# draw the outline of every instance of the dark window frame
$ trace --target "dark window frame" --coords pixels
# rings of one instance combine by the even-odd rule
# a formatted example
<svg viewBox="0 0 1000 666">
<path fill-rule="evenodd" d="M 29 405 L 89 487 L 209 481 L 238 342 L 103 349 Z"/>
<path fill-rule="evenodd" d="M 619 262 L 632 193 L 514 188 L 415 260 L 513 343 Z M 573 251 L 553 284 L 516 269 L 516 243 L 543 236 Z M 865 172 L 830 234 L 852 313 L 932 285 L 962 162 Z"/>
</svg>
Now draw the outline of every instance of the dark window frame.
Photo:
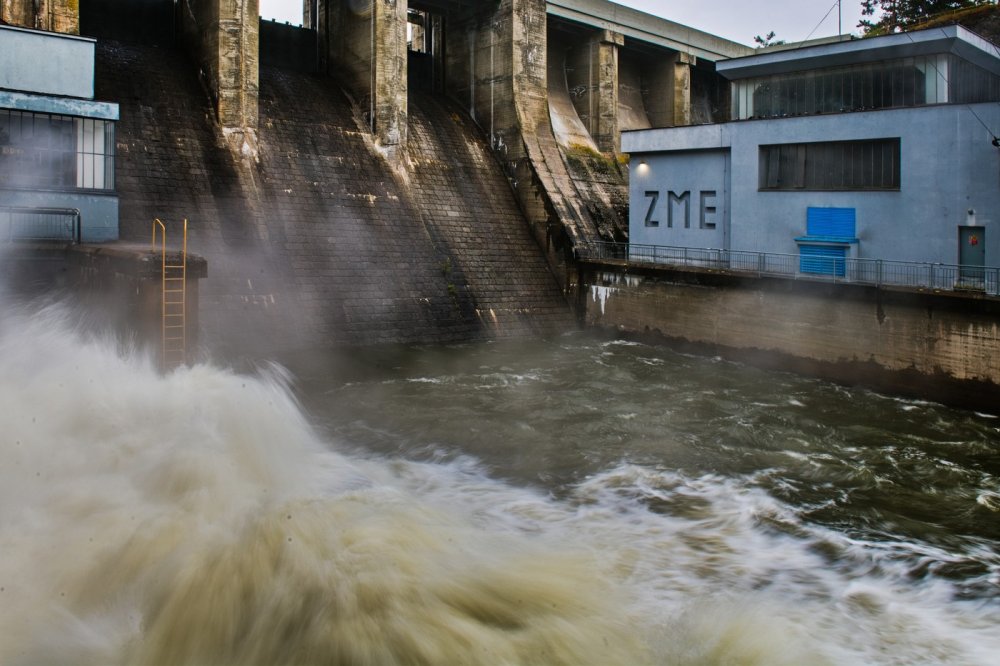
<svg viewBox="0 0 1000 666">
<path fill-rule="evenodd" d="M 0 188 L 111 193 L 115 191 L 116 160 L 115 121 L 13 109 L 0 109 Z"/>
<path fill-rule="evenodd" d="M 900 191 L 902 178 L 900 159 L 901 155 L 901 139 L 896 137 L 864 140 L 770 144 L 759 146 L 758 173 L 758 191 Z"/>
</svg>

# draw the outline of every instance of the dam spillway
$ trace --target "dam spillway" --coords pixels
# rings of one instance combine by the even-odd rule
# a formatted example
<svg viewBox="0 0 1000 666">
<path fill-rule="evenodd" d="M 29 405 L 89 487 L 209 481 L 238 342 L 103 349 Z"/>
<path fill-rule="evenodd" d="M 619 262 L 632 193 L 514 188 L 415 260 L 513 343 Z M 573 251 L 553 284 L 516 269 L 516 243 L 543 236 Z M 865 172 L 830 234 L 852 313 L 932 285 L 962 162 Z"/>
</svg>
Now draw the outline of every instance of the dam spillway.
<svg viewBox="0 0 1000 666">
<path fill-rule="evenodd" d="M 64 32 L 60 50 L 72 41 L 97 60 L 93 102 L 87 107 L 114 113 L 104 122 L 116 136 L 100 156 L 113 176 L 101 193 L 115 209 L 101 223 L 99 240 L 144 241 L 151 219 L 191 219 L 191 251 L 207 258 L 211 273 L 200 294 L 202 341 L 216 349 L 264 349 L 276 343 L 293 348 L 321 341 L 334 344 L 441 342 L 563 331 L 576 326 L 574 248 L 596 238 L 623 240 L 627 205 L 618 136 L 646 111 L 658 113 L 667 90 L 672 101 L 669 123 L 689 123 L 691 100 L 703 98 L 717 58 L 745 53 L 747 48 L 646 14 L 584 2 L 428 0 L 384 3 L 323 0 L 307 5 L 302 28 L 260 20 L 252 3 L 85 0 L 79 3 L 56 2 L 56 13 L 24 6 L 4 15 L 18 25 Z M 573 88 L 594 91 L 555 112 L 546 99 L 553 89 L 568 94 L 565 84 L 572 71 Z M 651 54 L 661 66 L 647 71 L 613 66 L 621 49 L 623 60 Z M 582 144 L 558 130 L 567 123 L 581 127 L 588 122 Z M 82 225 L 96 238 L 89 210 Z"/>
<path fill-rule="evenodd" d="M 446 100 L 415 92 L 412 102 L 413 137 L 406 165 L 394 170 L 367 141 L 348 99 L 327 77 L 265 66 L 261 71 L 259 163 L 250 166 L 233 158 L 213 122 L 206 98 L 185 56 L 168 48 L 108 41 L 98 51 L 98 91 L 107 98 L 119 100 L 124 110 L 118 133 L 122 236 L 144 239 L 149 219 L 170 210 L 192 219 L 192 247 L 210 261 L 212 276 L 202 292 L 205 339 L 219 345 L 250 346 L 278 335 L 291 347 L 317 343 L 448 342 L 486 335 L 499 337 L 571 328 L 573 319 L 512 195 L 507 181 L 474 124 Z M 290 331 L 285 323 L 300 322 Z"/>
</svg>

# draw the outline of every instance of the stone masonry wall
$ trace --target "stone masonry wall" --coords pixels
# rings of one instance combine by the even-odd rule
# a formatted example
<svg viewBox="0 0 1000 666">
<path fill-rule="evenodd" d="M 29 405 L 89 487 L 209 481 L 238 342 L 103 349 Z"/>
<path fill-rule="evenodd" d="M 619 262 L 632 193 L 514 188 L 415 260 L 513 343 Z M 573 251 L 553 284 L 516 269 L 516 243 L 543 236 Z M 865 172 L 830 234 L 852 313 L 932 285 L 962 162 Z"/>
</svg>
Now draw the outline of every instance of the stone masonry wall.
<svg viewBox="0 0 1000 666">
<path fill-rule="evenodd" d="M 466 284 L 475 301 L 476 315 L 492 335 L 504 336 L 552 330 L 552 321 L 571 329 L 568 310 L 559 285 L 548 268 L 507 181 L 474 123 L 452 103 L 428 94 L 412 94 L 413 105 L 410 118 L 409 165 L 413 198 L 431 233 L 447 247 L 451 269 L 458 282 Z"/>
<path fill-rule="evenodd" d="M 431 98 L 413 104 L 414 148 L 406 164 L 392 168 L 373 147 L 363 121 L 333 80 L 327 77 L 265 67 L 261 69 L 259 165 L 236 159 L 214 121 L 213 112 L 189 62 L 180 53 L 167 49 L 106 42 L 98 47 L 97 96 L 122 105 L 117 140 L 122 233 L 125 238 L 147 239 L 151 218 L 191 219 L 191 251 L 206 256 L 210 273 L 201 286 L 203 341 L 213 348 L 248 353 L 334 344 L 444 342 L 560 331 L 573 326 L 572 316 L 517 206 L 505 178 L 472 125 L 455 109 Z"/>
</svg>

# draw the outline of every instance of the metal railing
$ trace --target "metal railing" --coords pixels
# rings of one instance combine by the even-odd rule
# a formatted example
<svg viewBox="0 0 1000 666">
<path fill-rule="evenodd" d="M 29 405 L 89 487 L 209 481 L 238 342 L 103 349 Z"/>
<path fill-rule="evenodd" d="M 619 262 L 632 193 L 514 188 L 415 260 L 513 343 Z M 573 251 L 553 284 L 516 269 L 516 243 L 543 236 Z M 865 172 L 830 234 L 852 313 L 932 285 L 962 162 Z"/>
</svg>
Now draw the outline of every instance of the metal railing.
<svg viewBox="0 0 1000 666">
<path fill-rule="evenodd" d="M 0 207 L 0 242 L 33 241 L 57 241 L 75 243 L 81 243 L 81 214 L 79 209 L 45 208 L 33 207 Z"/>
<path fill-rule="evenodd" d="M 1000 268 L 993 267 L 895 261 L 860 258 L 804 257 L 800 255 L 697 248 L 604 242 L 588 242 L 575 247 L 576 258 L 586 261 L 598 261 L 642 267 L 670 266 L 709 271 L 722 271 L 756 276 L 841 283 L 926 289 L 945 291 L 973 291 L 996 296 L 1000 290 Z"/>
</svg>

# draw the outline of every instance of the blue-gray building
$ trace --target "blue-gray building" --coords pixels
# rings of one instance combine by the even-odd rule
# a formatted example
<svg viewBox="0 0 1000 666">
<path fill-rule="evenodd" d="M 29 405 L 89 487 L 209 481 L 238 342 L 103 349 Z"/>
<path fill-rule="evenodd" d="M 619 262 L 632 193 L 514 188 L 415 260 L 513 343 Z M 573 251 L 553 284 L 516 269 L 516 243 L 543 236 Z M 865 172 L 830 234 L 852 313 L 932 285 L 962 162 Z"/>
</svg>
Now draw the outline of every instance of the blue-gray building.
<svg viewBox="0 0 1000 666">
<path fill-rule="evenodd" d="M 957 25 L 937 29 L 775 51 L 719 62 L 716 70 L 731 81 L 732 121 L 719 124 L 625 132 L 621 146 L 631 157 L 630 196 L 630 244 L 765 253 L 791 257 L 797 272 L 841 275 L 860 259 L 980 266 L 1000 265 L 1000 72 L 1000 52 L 994 45 Z"/>
<path fill-rule="evenodd" d="M 118 105 L 94 100 L 95 40 L 87 38 L 0 25 L 0 242 L 29 239 L 101 242 L 118 239 L 118 200 L 115 190 L 115 122 L 119 116 Z"/>
</svg>

